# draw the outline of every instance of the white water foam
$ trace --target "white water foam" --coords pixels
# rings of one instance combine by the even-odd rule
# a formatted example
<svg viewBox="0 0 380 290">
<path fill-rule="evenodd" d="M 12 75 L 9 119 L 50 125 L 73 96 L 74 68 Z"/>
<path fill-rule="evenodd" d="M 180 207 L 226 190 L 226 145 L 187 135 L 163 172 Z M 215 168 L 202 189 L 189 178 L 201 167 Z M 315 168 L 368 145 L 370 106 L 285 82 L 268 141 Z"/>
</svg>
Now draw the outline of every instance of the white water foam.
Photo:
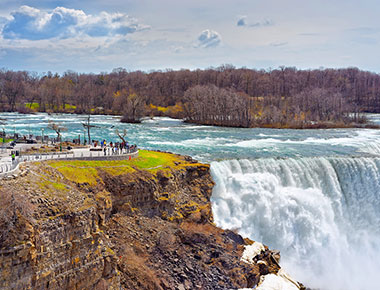
<svg viewBox="0 0 380 290">
<path fill-rule="evenodd" d="M 241 234 L 268 245 L 273 249 L 280 249 L 282 253 L 281 263 L 292 276 L 312 288 L 343 290 L 377 289 L 378 279 L 378 269 L 380 269 L 380 158 L 360 157 L 356 158 L 331 158 L 267 159 L 213 162 L 211 168 L 216 185 L 212 195 L 213 211 L 216 223 L 223 228 L 238 228 Z"/>
<path fill-rule="evenodd" d="M 277 144 L 300 145 L 321 145 L 344 146 L 356 148 L 360 152 L 376 155 L 380 155 L 380 131 L 368 129 L 369 130 L 352 130 L 352 133 L 348 136 L 337 137 L 331 138 L 320 138 L 310 137 L 303 140 L 282 139 L 272 138 L 276 136 L 274 135 L 269 138 L 244 140 L 233 144 L 231 143 L 223 145 L 225 146 L 234 146 L 244 148 L 263 148 L 270 146 L 274 146 Z M 258 135 L 261 137 L 267 137 L 262 134 Z"/>
<path fill-rule="evenodd" d="M 206 147 L 217 146 L 221 146 L 219 145 L 223 142 L 230 140 L 226 138 L 211 138 L 207 137 L 205 138 L 197 138 L 178 141 L 150 141 L 147 143 L 154 145 L 166 145 L 173 146 L 194 147 L 202 147 L 202 146 Z"/>
</svg>

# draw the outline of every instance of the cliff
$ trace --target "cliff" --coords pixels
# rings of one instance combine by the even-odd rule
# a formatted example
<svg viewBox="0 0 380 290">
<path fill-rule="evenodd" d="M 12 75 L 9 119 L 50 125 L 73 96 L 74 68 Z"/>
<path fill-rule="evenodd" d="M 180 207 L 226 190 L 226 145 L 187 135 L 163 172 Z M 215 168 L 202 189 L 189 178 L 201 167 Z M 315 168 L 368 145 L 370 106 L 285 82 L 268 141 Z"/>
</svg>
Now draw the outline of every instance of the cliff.
<svg viewBox="0 0 380 290">
<path fill-rule="evenodd" d="M 241 260 L 244 251 L 252 242 L 231 231 L 222 230 L 213 224 L 210 201 L 213 184 L 208 165 L 198 163 L 190 158 L 161 152 L 140 151 L 140 157 L 134 160 L 102 161 L 52 161 L 30 164 L 21 169 L 22 173 L 16 179 L 0 181 L 0 192 L 2 203 L 0 207 L 0 289 L 232 289 L 256 286 L 262 275 L 279 273 L 278 256 L 265 247 L 249 262 Z"/>
</svg>

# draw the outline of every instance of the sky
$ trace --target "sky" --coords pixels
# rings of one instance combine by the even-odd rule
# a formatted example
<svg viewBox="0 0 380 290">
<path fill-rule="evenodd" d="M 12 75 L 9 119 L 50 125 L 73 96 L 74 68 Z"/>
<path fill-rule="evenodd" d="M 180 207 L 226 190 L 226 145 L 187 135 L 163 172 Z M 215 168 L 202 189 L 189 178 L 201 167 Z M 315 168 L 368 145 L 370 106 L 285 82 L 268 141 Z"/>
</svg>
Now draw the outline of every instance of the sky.
<svg viewBox="0 0 380 290">
<path fill-rule="evenodd" d="M 302 69 L 354 67 L 380 73 L 380 2 L 376 0 L 285 0 L 79 0 L 0 0 L 0 68 L 33 71 L 41 73 L 49 71 L 61 73 L 69 70 L 86 73 L 110 72 L 115 68 L 123 67 L 129 71 L 140 70 L 192 69 L 214 67 L 224 64 L 257 69 L 272 69 L 281 66 L 290 66 Z"/>
</svg>

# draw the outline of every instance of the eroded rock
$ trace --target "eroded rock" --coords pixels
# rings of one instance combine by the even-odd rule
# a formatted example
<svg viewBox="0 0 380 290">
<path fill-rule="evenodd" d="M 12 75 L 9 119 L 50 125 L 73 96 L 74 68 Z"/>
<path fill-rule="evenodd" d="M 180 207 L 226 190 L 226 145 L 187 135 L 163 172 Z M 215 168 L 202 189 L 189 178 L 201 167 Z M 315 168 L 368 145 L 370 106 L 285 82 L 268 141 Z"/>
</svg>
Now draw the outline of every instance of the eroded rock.
<svg viewBox="0 0 380 290">
<path fill-rule="evenodd" d="M 244 239 L 233 231 L 224 231 L 213 224 L 210 200 L 213 184 L 208 165 L 200 164 L 191 158 L 178 157 L 175 168 L 165 168 L 151 171 L 137 170 L 115 175 L 101 168 L 91 171 L 83 182 L 71 181 L 47 163 L 30 164 L 29 174 L 2 183 L 1 190 L 21 192 L 35 207 L 33 224 L 26 220 L 23 230 L 10 247 L 0 247 L 0 288 L 9 289 L 198 289 L 232 289 L 256 286 L 263 274 L 277 274 L 279 268 L 276 257 L 265 247 Z M 241 259 L 247 248 L 256 253 Z"/>
</svg>

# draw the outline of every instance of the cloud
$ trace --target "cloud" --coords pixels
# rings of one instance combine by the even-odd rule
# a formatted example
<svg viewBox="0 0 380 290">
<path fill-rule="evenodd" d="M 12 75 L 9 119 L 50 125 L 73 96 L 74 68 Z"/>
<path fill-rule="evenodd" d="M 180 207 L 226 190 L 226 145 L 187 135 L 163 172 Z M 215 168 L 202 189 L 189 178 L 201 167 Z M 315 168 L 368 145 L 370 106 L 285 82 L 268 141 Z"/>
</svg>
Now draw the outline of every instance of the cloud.
<svg viewBox="0 0 380 290">
<path fill-rule="evenodd" d="M 247 16 L 241 16 L 238 21 L 237 24 L 237 26 L 247 26 L 246 20 Z"/>
<path fill-rule="evenodd" d="M 247 22 L 247 16 L 240 16 L 237 22 L 237 26 L 240 27 L 263 27 L 270 26 L 274 25 L 274 24 L 273 20 L 269 19 L 265 19 L 261 21 L 257 22 L 251 24 Z"/>
<path fill-rule="evenodd" d="M 218 46 L 221 42 L 221 37 L 219 33 L 215 31 L 208 29 L 203 31 L 202 31 L 198 38 L 198 45 L 199 47 L 203 47 L 205 48 Z"/>
<path fill-rule="evenodd" d="M 279 47 L 284 46 L 288 44 L 288 42 L 273 42 L 268 45 L 275 47 Z"/>
<path fill-rule="evenodd" d="M 378 34 L 380 31 L 378 28 L 372 27 L 364 27 L 360 26 L 362 27 L 357 27 L 345 30 L 346 32 L 350 32 L 357 33 L 361 35 L 365 34 L 368 35 L 374 34 Z"/>
<path fill-rule="evenodd" d="M 300 33 L 297 35 L 304 36 L 312 36 L 310 37 L 316 36 L 320 36 L 320 33 Z"/>
<path fill-rule="evenodd" d="M 7 18 L 0 16 L 0 27 L 6 24 L 9 20 Z"/>
<path fill-rule="evenodd" d="M 138 31 L 143 30 L 148 28 L 148 26 L 140 24 L 137 20 L 123 13 L 112 13 L 102 12 L 97 15 L 88 15 L 82 10 L 69 9 L 64 7 L 58 7 L 51 11 L 44 11 L 28 6 L 21 6 L 18 10 L 11 13 L 11 18 L 5 24 L 1 33 L 5 39 L 17 39 L 38 40 L 56 38 L 69 38 L 84 34 L 94 37 L 117 35 L 124 35 Z"/>
</svg>

